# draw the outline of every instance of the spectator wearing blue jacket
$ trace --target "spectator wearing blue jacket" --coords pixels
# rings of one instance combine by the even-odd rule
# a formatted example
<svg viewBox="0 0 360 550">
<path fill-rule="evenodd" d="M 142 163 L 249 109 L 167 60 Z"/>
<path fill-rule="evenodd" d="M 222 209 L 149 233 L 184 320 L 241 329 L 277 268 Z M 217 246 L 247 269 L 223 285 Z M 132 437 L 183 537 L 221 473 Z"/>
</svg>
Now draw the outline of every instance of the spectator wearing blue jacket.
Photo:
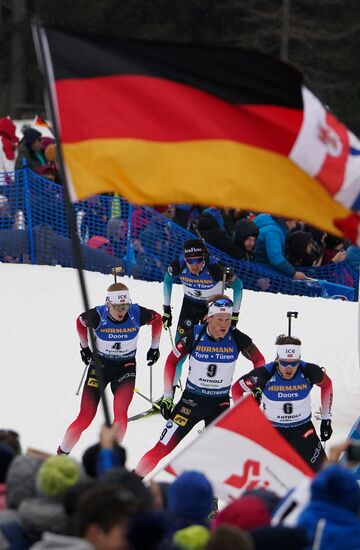
<svg viewBox="0 0 360 550">
<path fill-rule="evenodd" d="M 285 220 L 266 214 L 260 214 L 253 219 L 259 230 L 259 234 L 256 242 L 255 249 L 254 261 L 260 263 L 268 265 L 283 274 L 298 280 L 304 280 L 308 278 L 303 272 L 297 271 L 295 267 L 286 259 L 285 254 L 286 241 L 289 231 L 295 228 L 296 224 L 296 220 Z"/>
<path fill-rule="evenodd" d="M 314 479 L 311 485 L 311 493 L 310 502 L 299 517 L 298 526 L 306 530 L 310 543 L 305 549 L 309 550 L 315 547 L 319 550 L 358 550 L 360 546 L 360 520 L 359 516 L 360 506 L 360 488 L 352 471 L 337 464 L 332 464 L 320 472 Z"/>
</svg>

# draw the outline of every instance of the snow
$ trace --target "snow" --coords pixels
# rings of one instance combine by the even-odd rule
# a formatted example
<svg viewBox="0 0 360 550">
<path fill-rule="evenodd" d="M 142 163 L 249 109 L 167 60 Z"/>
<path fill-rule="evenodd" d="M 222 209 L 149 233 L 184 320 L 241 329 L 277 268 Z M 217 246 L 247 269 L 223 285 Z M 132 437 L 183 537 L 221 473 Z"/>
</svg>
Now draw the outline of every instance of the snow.
<svg viewBox="0 0 360 550">
<path fill-rule="evenodd" d="M 77 416 L 81 398 L 75 394 L 84 369 L 80 357 L 75 321 L 83 309 L 77 272 L 72 269 L 58 267 L 0 264 L 2 313 L 0 326 L 1 345 L 0 427 L 19 431 L 23 449 L 30 447 L 54 454 L 68 426 Z M 299 311 L 299 318 L 292 321 L 292 333 L 303 340 L 302 355 L 304 360 L 314 362 L 325 368 L 332 379 L 334 390 L 333 422 L 334 434 L 331 441 L 338 442 L 344 439 L 359 414 L 360 377 L 359 372 L 357 303 L 245 291 L 240 314 L 239 329 L 251 336 L 268 361 L 274 358 L 274 342 L 277 335 L 287 331 L 286 311 Z M 127 467 L 134 467 L 143 454 L 155 444 L 162 430 L 164 421 L 159 414 L 151 418 L 129 423 L 124 442 L 128 455 Z M 129 286 L 133 302 L 162 312 L 162 285 L 125 278 L 120 280 Z M 138 370 L 136 386 L 145 394 L 149 395 L 150 368 L 146 364 L 146 353 L 150 345 L 150 328 L 146 326 L 141 329 L 137 356 Z M 91 307 L 104 303 L 106 289 L 113 281 L 112 276 L 86 272 L 86 279 Z M 83 434 L 71 455 L 79 459 L 86 448 L 97 441 L 103 417 L 101 404 L 94 422 Z M 171 348 L 168 334 L 163 331 L 161 345 L 161 358 L 153 368 L 153 398 L 162 395 L 162 378 L 164 362 Z M 148 408 L 147 402 L 135 394 L 128 414 L 132 415 Z M 174 285 L 172 302 L 176 319 L 182 299 L 181 285 Z M 252 368 L 252 364 L 240 355 L 235 373 L 237 378 Z M 312 392 L 313 411 L 317 411 L 321 391 L 315 387 Z M 198 434 L 196 427 L 174 452 L 173 456 Z M 108 403 L 111 412 L 112 398 L 109 390 Z M 187 375 L 184 368 L 183 381 Z"/>
</svg>

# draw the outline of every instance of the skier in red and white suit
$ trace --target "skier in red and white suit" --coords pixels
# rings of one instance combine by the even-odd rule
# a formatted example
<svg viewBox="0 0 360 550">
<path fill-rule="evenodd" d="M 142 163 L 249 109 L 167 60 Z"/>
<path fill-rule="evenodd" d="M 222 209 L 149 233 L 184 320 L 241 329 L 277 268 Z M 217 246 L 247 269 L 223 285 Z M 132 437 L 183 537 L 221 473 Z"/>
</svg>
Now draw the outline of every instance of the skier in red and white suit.
<svg viewBox="0 0 360 550">
<path fill-rule="evenodd" d="M 136 467 L 134 472 L 143 477 L 153 470 L 160 460 L 170 453 L 198 422 L 205 421 L 205 428 L 230 406 L 230 392 L 231 384 L 237 359 L 240 352 L 253 363 L 254 367 L 259 367 L 265 363 L 264 358 L 250 337 L 230 325 L 233 311 L 233 303 L 227 296 L 219 295 L 213 297 L 208 304 L 208 319 L 205 324 L 196 325 L 182 336 L 176 345 L 176 349 L 167 358 L 164 375 L 164 395 L 161 405 L 161 413 L 167 421 L 161 433 L 159 441 L 149 452 L 144 455 Z M 189 354 L 189 370 L 185 389 L 177 405 L 173 408 L 173 382 L 177 363 Z"/>
<path fill-rule="evenodd" d="M 63 441 L 57 450 L 58 454 L 69 454 L 72 449 L 78 441 L 82 433 L 91 423 L 96 413 L 101 396 L 97 371 L 92 360 L 92 352 L 88 345 L 87 327 L 91 327 L 95 331 L 96 346 L 100 360 L 104 388 L 110 383 L 114 399 L 113 406 L 114 420 L 118 425 L 118 440 L 121 444 L 125 434 L 127 425 L 127 411 L 133 396 L 136 373 L 136 359 L 137 343 L 140 327 L 147 324 L 152 325 L 152 339 L 151 346 L 147 354 L 148 365 L 152 365 L 158 361 L 160 355 L 159 346 L 162 324 L 162 318 L 160 314 L 131 302 L 128 287 L 121 283 L 114 283 L 108 288 L 107 293 L 106 304 L 90 309 L 88 313 L 81 314 L 77 320 L 77 329 L 80 339 L 80 352 L 83 362 L 89 366 L 83 390 L 79 415 L 66 431 Z"/>
</svg>

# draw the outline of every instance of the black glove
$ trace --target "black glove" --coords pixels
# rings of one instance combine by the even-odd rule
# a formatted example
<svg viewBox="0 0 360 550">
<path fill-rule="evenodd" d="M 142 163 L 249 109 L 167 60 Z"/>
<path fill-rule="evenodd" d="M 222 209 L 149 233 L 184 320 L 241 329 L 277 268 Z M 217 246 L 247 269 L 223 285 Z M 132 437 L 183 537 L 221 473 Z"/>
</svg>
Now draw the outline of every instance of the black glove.
<svg viewBox="0 0 360 550">
<path fill-rule="evenodd" d="M 231 327 L 236 328 L 237 322 L 238 324 L 239 317 L 239 313 L 233 313 L 231 319 Z"/>
<path fill-rule="evenodd" d="M 164 314 L 163 312 L 162 320 L 162 324 L 164 329 L 167 330 L 172 324 L 172 318 L 171 307 L 167 305 L 164 305 L 163 308 Z"/>
<path fill-rule="evenodd" d="M 160 405 L 160 411 L 162 416 L 167 420 L 170 418 L 172 412 L 173 406 L 173 399 L 170 397 L 164 397 Z"/>
<path fill-rule="evenodd" d="M 80 351 L 81 358 L 85 365 L 89 365 L 92 358 L 92 352 L 90 348 L 88 347 L 84 347 L 86 348 L 81 348 Z"/>
<path fill-rule="evenodd" d="M 328 419 L 326 420 L 322 420 L 321 422 L 320 429 L 321 441 L 325 441 L 329 440 L 333 432 L 331 425 L 331 421 L 332 420 Z"/>
<path fill-rule="evenodd" d="M 146 358 L 148 362 L 147 365 L 150 366 L 151 366 L 157 362 L 160 356 L 160 353 L 158 348 L 150 348 L 147 353 L 147 354 Z"/>
<path fill-rule="evenodd" d="M 256 400 L 259 405 L 261 402 L 262 395 L 262 391 L 260 387 L 256 387 L 252 389 L 252 394 Z"/>
</svg>

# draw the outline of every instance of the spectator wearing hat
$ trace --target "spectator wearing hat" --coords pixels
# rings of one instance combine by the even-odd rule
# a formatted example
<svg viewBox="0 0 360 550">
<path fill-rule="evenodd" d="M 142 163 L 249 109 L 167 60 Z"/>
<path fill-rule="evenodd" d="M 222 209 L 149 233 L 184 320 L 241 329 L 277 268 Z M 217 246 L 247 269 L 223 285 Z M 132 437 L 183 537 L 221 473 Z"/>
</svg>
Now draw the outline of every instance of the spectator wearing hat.
<svg viewBox="0 0 360 550">
<path fill-rule="evenodd" d="M 202 211 L 204 212 L 196 219 L 193 220 L 193 225 L 197 225 L 196 226 L 203 239 L 208 243 L 226 253 L 233 258 L 240 259 L 243 257 L 243 252 L 232 239 L 232 233 L 228 230 L 225 222 L 226 218 L 226 211 L 215 207 L 210 207 Z"/>
<path fill-rule="evenodd" d="M 209 516 L 212 510 L 214 497 L 211 483 L 203 473 L 196 471 L 189 470 L 184 472 L 176 478 L 174 482 L 169 487 L 167 493 L 168 511 L 171 516 L 172 530 L 174 532 L 192 525 L 201 525 L 209 528 Z"/>
<path fill-rule="evenodd" d="M 287 241 L 287 247 L 286 258 L 293 266 L 309 267 L 318 265 L 321 259 L 321 252 L 319 247 L 313 238 L 311 232 L 303 231 L 294 231 L 289 234 Z"/>
<path fill-rule="evenodd" d="M 234 242 L 243 253 L 241 259 L 249 261 L 253 260 L 254 256 L 255 244 L 259 233 L 259 229 L 253 221 L 245 219 L 242 219 L 235 223 L 234 232 Z"/>
<path fill-rule="evenodd" d="M 2 534 L 9 543 L 9 548 L 29 548 L 32 543 L 40 539 L 43 532 L 48 531 L 58 534 L 66 534 L 69 528 L 69 519 L 65 511 L 63 503 L 67 490 L 78 482 L 81 478 L 80 467 L 73 459 L 65 456 L 52 456 L 43 461 L 37 472 L 36 479 L 37 496 L 22 500 L 18 508 L 18 521 L 2 525 L 1 530 Z"/>
<path fill-rule="evenodd" d="M 270 525 L 271 519 L 271 515 L 267 506 L 262 499 L 254 495 L 248 495 L 235 500 L 219 511 L 213 520 L 211 526 L 213 531 L 220 525 L 231 525 L 246 530 L 254 529 L 257 527 Z"/>
<path fill-rule="evenodd" d="M 332 263 L 336 263 L 344 261 L 346 258 L 346 252 L 345 247 L 344 240 L 339 237 L 332 235 L 326 235 L 324 242 L 324 248 L 322 261 L 321 265 L 326 265 Z"/>
<path fill-rule="evenodd" d="M 360 488 L 355 476 L 351 470 L 337 464 L 331 464 L 318 473 L 310 485 L 310 502 L 300 515 L 298 521 L 298 526 L 306 530 L 310 543 L 307 548 L 315 548 L 315 540 L 317 550 L 358 550 L 360 546 Z"/>
<path fill-rule="evenodd" d="M 46 160 L 42 146 L 42 133 L 33 128 L 26 128 L 23 132 L 23 138 L 18 149 L 18 154 L 15 165 L 16 170 L 23 168 L 23 160 L 26 160 L 27 167 L 34 172 L 37 173 L 39 167 L 46 164 Z"/>
</svg>

